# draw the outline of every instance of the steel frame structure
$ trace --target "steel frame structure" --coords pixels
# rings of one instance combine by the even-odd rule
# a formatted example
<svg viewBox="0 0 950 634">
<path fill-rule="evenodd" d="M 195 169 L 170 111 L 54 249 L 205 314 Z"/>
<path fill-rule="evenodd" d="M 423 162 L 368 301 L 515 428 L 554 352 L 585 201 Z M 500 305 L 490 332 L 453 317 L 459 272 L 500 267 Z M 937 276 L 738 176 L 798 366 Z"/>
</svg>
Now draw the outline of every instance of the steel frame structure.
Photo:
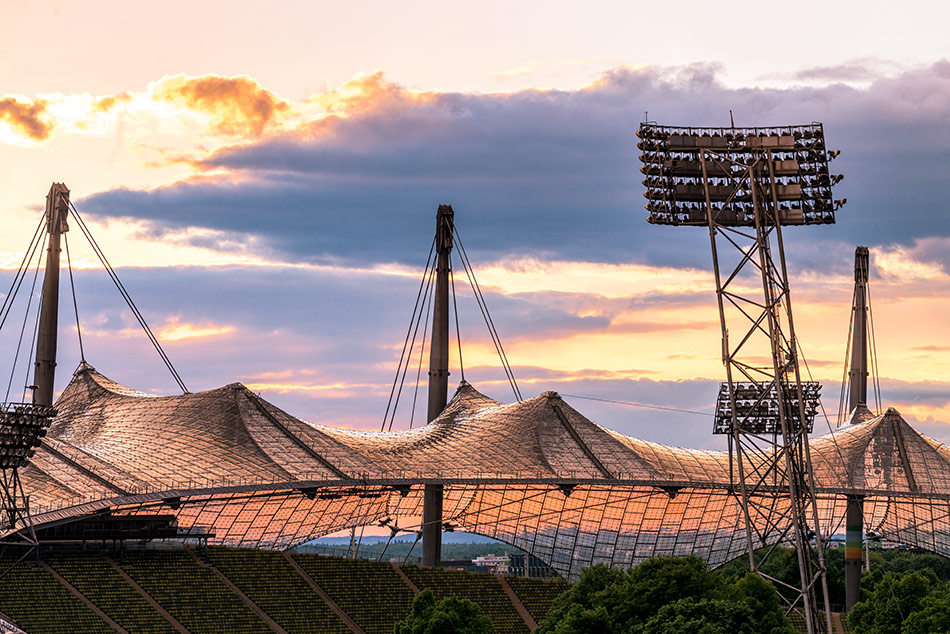
<svg viewBox="0 0 950 634">
<path fill-rule="evenodd" d="M 26 548 L 13 564 L 0 572 L 1 577 L 36 550 L 38 541 L 32 519 L 29 498 L 24 489 L 20 475 L 20 468 L 26 465 L 45 435 L 56 414 L 56 410 L 52 406 L 21 403 L 0 403 L 0 535 L 5 535 L 0 541 L 0 548 L 15 547 Z"/>
<path fill-rule="evenodd" d="M 821 591 L 825 607 L 829 605 L 818 504 L 808 440 L 818 392 L 817 385 L 802 381 L 781 226 L 833 223 L 837 204 L 831 198 L 831 185 L 842 177 L 829 175 L 822 124 L 765 128 L 685 128 L 643 123 L 638 131 L 651 224 L 708 226 L 722 335 L 722 357 L 727 376 L 718 400 L 716 432 L 728 434 L 731 484 L 741 500 L 751 570 L 767 577 L 760 568 L 779 542 L 793 542 L 797 553 L 800 587 L 785 587 L 792 594 L 786 609 L 802 612 L 809 634 L 820 630 L 816 592 Z M 742 336 L 730 343 L 730 326 Z M 831 632 L 830 611 L 826 611 L 825 627 Z"/>
</svg>

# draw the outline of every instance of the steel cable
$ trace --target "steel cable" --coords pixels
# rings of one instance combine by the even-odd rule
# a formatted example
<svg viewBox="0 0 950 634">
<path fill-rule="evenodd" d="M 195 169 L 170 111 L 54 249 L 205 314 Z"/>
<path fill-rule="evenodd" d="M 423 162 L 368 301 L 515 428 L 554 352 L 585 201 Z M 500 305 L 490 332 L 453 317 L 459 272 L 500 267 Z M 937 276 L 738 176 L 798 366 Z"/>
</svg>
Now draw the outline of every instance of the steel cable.
<svg viewBox="0 0 950 634">
<path fill-rule="evenodd" d="M 430 301 L 426 303 L 426 313 L 424 319 L 423 334 L 421 340 L 419 359 L 417 370 L 417 374 L 410 417 L 409 429 L 413 429 L 414 417 L 419 389 L 421 381 L 421 370 L 424 360 L 424 354 L 426 346 L 426 340 L 428 332 L 428 326 L 430 313 L 434 300 L 434 294 L 430 297 Z"/>
<path fill-rule="evenodd" d="M 603 398 L 569 394 L 561 394 L 562 397 L 573 398 L 595 401 L 628 406 L 691 414 L 706 416 L 715 416 L 714 413 L 663 406 L 627 401 L 609 399 Z"/>
<path fill-rule="evenodd" d="M 449 271 L 454 311 L 459 358 L 459 364 L 461 379 L 462 383 L 465 381 L 464 368 L 462 353 L 461 330 L 460 332 L 459 319 L 454 278 L 454 267 L 452 266 L 451 255 L 450 251 Z"/>
<path fill-rule="evenodd" d="M 85 363 L 84 349 L 83 345 L 78 308 L 78 304 L 74 281 L 73 271 L 72 267 L 67 234 L 64 233 L 63 236 L 67 258 L 67 262 L 75 316 L 78 340 L 78 344 L 80 353 L 81 361 Z"/>
<path fill-rule="evenodd" d="M 435 248 L 436 240 L 433 236 L 423 275 L 420 280 L 420 284 L 412 314 L 397 368 L 380 431 L 385 431 L 390 412 L 396 392 L 397 387 L 408 347 L 410 338 L 417 315 L 418 310 L 424 287 L 426 287 L 429 276 L 429 269 L 432 264 L 432 255 Z"/>
<path fill-rule="evenodd" d="M 154 334 L 108 260 L 89 230 L 74 204 L 70 202 L 69 207 L 81 231 L 91 246 L 122 297 L 124 299 L 137 320 L 183 393 L 188 393 L 188 389 L 155 335 Z"/>
<path fill-rule="evenodd" d="M 18 292 L 24 278 L 29 267 L 27 263 L 32 262 L 33 256 L 41 242 L 45 243 L 45 233 L 43 239 L 39 240 L 40 234 L 46 226 L 46 216 L 44 215 L 41 219 L 26 251 L 9 290 L 0 309 L 0 329 L 2 329 L 7 319 L 12 308 L 12 304 Z"/>
<path fill-rule="evenodd" d="M 36 266 L 24 316 L 11 370 L 10 377 L 6 391 L 4 401 L 9 401 L 9 395 L 12 388 L 12 384 L 15 374 L 27 324 L 34 295 L 43 252 L 42 246 L 40 246 Z M 27 364 L 27 377 L 24 381 L 23 399 L 25 400 L 25 394 L 29 381 L 29 364 Z M 37 325 L 40 307 L 38 301 L 37 316 Z M 38 244 L 45 245 L 45 238 Z M 32 356 L 32 347 L 31 352 L 29 359 Z M 12 310 L 12 301 L 10 306 Z"/>
<path fill-rule="evenodd" d="M 880 387 L 880 380 L 877 351 L 872 306 L 870 295 L 870 290 L 869 285 L 866 285 L 869 322 L 871 334 L 871 349 L 872 371 L 872 385 L 874 385 L 877 408 L 880 413 L 882 408 L 882 403 Z"/>
<path fill-rule="evenodd" d="M 498 355 L 515 396 L 518 401 L 523 400 L 512 370 L 499 336 L 489 312 L 466 251 L 456 228 L 454 232 L 462 257 L 462 262 L 474 294 Z"/>
<path fill-rule="evenodd" d="M 422 313 L 420 309 L 417 315 L 414 310 L 413 318 L 415 326 L 411 321 L 410 326 L 412 333 L 411 339 L 408 343 L 408 353 L 405 357 L 405 363 L 400 362 L 400 368 L 397 370 L 398 390 L 394 384 L 395 398 L 393 403 L 391 415 L 389 419 L 388 430 L 391 431 L 394 420 L 411 359 L 412 353 L 418 333 L 418 329 L 422 321 Z M 433 279 L 436 274 L 436 266 L 433 260 L 433 265 L 428 272 L 428 278 L 425 282 L 425 287 L 422 296 L 422 303 L 426 304 L 429 300 L 430 291 L 433 286 Z M 399 375 L 401 369 L 401 379 Z"/>
</svg>

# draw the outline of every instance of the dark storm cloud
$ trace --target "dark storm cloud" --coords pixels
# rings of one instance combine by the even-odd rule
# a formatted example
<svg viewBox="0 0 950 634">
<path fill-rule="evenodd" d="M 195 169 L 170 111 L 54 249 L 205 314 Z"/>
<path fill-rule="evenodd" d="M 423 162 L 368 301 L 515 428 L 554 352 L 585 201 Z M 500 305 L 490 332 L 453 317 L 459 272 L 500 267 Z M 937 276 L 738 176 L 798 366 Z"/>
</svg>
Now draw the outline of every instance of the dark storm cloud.
<svg viewBox="0 0 950 634">
<path fill-rule="evenodd" d="M 726 124 L 731 109 L 739 126 L 823 121 L 830 146 L 844 149 L 832 170 L 847 175 L 835 194 L 849 199 L 837 226 L 791 230 L 787 234 L 804 267 L 827 270 L 829 246 L 859 243 L 904 242 L 931 235 L 950 235 L 950 220 L 941 183 L 950 163 L 950 63 L 945 61 L 873 82 L 867 90 L 838 85 L 784 89 L 729 89 L 718 83 L 715 67 L 697 66 L 679 70 L 613 71 L 591 86 L 577 91 L 524 91 L 510 95 L 432 94 L 420 99 L 388 83 L 385 104 L 365 103 L 348 116 L 327 118 L 299 133 L 222 150 L 204 159 L 204 166 L 242 174 L 235 182 L 182 183 L 148 192 L 115 189 L 82 200 L 82 208 L 99 216 L 132 216 L 150 220 L 157 231 L 194 225 L 262 237 L 265 245 L 291 258 L 418 262 L 421 237 L 431 234 L 436 205 L 445 201 L 455 206 L 460 229 L 470 249 L 494 256 L 515 253 L 597 261 L 628 261 L 707 266 L 708 237 L 699 230 L 650 227 L 645 223 L 634 131 L 645 112 L 662 123 Z M 835 266 L 847 267 L 847 254 Z"/>
</svg>

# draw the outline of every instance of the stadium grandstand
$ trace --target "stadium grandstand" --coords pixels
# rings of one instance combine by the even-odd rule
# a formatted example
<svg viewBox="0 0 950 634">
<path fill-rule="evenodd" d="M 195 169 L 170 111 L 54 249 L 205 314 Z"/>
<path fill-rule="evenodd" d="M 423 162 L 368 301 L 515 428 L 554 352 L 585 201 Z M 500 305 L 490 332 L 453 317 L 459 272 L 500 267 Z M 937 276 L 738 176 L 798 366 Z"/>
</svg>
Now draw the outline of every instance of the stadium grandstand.
<svg viewBox="0 0 950 634">
<path fill-rule="evenodd" d="M 0 611 L 18 625 L 0 619 L 0 632 L 28 632 L 32 634 L 96 633 L 167 634 L 254 634 L 276 632 L 283 634 L 391 634 L 395 623 L 408 616 L 414 595 L 429 587 L 439 596 L 462 596 L 474 601 L 491 620 L 497 634 L 523 634 L 536 628 L 555 598 L 568 587 L 564 581 L 500 576 L 307 554 L 211 547 L 207 552 L 188 548 L 128 548 L 121 556 L 108 550 L 51 548 L 43 547 L 37 564 L 19 564 L 0 580 Z"/>
</svg>

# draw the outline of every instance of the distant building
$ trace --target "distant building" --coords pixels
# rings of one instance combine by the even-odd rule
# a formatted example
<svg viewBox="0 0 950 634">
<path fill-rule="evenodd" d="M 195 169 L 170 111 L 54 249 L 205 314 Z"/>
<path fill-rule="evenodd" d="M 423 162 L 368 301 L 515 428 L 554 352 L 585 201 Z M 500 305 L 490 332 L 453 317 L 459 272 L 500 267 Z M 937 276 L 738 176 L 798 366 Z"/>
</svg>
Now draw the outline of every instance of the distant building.
<svg viewBox="0 0 950 634">
<path fill-rule="evenodd" d="M 475 558 L 471 561 L 476 571 L 491 572 L 501 574 L 509 574 L 509 557 L 507 554 L 501 555 L 487 554 Z"/>
<path fill-rule="evenodd" d="M 551 569 L 547 564 L 533 555 L 519 554 L 517 555 L 513 554 L 509 556 L 508 569 L 508 574 L 514 576 L 541 578 L 547 578 Z M 525 567 L 525 561 L 526 555 L 528 558 L 528 566 L 526 571 Z"/>
<path fill-rule="evenodd" d="M 470 571 L 474 569 L 472 560 L 468 559 L 442 559 L 440 563 L 440 568 L 448 570 Z"/>
</svg>

